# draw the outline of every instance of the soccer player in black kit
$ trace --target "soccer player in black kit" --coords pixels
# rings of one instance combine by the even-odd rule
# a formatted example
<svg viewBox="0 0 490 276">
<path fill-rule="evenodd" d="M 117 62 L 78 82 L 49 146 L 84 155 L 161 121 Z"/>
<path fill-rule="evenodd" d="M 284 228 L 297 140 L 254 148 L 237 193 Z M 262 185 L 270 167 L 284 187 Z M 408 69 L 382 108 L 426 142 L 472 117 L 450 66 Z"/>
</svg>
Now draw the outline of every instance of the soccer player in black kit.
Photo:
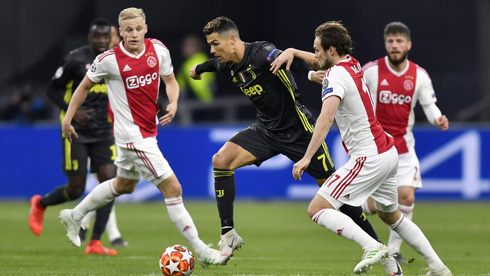
<svg viewBox="0 0 490 276">
<path fill-rule="evenodd" d="M 217 204 L 221 223 L 221 239 L 218 245 L 224 260 L 228 260 L 236 250 L 242 246 L 244 242 L 234 229 L 233 206 L 236 192 L 234 172 L 237 168 L 253 164 L 257 166 L 276 155 L 283 154 L 295 162 L 302 158 L 312 137 L 315 121 L 308 109 L 303 105 L 300 94 L 291 72 L 281 69 L 275 76 L 270 70 L 270 64 L 282 51 L 275 48 L 272 43 L 263 41 L 250 43 L 244 42 L 240 39 L 238 29 L 234 22 L 226 17 L 220 16 L 207 23 L 203 31 L 212 53 L 215 57 L 201 64 L 196 64 L 189 73 L 192 78 L 198 80 L 204 72 L 220 71 L 231 81 L 252 101 L 257 111 L 257 118 L 255 122 L 229 139 L 212 158 L 214 173 Z M 324 141 L 307 170 L 320 187 L 335 169 Z M 379 239 L 371 225 L 362 212 L 361 207 L 345 206 L 340 210 L 348 215 L 375 239 Z M 307 77 L 310 68 L 299 60 L 295 60 L 292 65 L 292 70 Z"/>
<path fill-rule="evenodd" d="M 90 157 L 91 172 L 97 173 L 98 181 L 103 182 L 116 176 L 116 168 L 113 162 L 116 157 L 115 147 L 111 121 L 108 117 L 108 102 L 107 89 L 105 83 L 99 83 L 93 87 L 83 105 L 75 115 L 73 124 L 80 138 L 74 138 L 72 143 L 63 136 L 61 140 L 63 151 L 62 169 L 68 177 L 68 184 L 61 186 L 44 196 L 36 195 L 31 198 L 31 210 L 29 218 L 29 224 L 32 231 L 35 235 L 41 235 L 43 226 L 43 217 L 46 207 L 77 199 L 83 195 L 86 183 L 88 161 Z M 74 49 L 64 58 L 62 66 L 57 69 L 48 89 L 48 95 L 52 102 L 61 109 L 60 118 L 62 122 L 73 92 L 82 80 L 95 57 L 99 54 L 109 49 L 109 45 L 111 41 L 111 25 L 106 19 L 96 19 L 90 24 L 88 38 L 90 44 Z M 97 210 L 95 223 L 91 239 L 85 250 L 85 254 L 114 255 L 118 254 L 116 250 L 107 248 L 101 245 L 100 238 L 106 226 L 113 203 L 112 202 Z"/>
</svg>

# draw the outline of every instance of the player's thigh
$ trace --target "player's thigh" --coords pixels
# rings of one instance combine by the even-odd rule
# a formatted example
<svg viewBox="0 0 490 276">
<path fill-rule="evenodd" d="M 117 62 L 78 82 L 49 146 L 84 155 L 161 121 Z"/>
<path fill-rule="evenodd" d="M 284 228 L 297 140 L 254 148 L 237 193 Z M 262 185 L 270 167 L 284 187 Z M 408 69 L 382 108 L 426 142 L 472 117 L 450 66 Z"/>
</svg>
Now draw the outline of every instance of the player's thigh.
<svg viewBox="0 0 490 276">
<path fill-rule="evenodd" d="M 106 140 L 98 141 L 90 144 L 89 148 L 90 166 L 90 172 L 92 173 L 96 172 L 98 176 L 100 182 L 113 178 L 116 174 L 116 169 L 114 163 L 116 159 L 117 155 L 116 151 L 116 147 L 113 139 L 108 139 Z"/>
<path fill-rule="evenodd" d="M 87 173 L 88 145 L 84 143 L 80 143 L 76 138 L 71 142 L 66 138 L 62 137 L 61 141 L 63 157 L 62 158 L 62 166 L 63 172 L 69 176 L 72 175 L 86 175 Z"/>
<path fill-rule="evenodd" d="M 182 187 L 175 174 L 172 174 L 172 175 L 161 181 L 157 186 L 157 187 L 161 192 L 164 197 L 167 198 L 177 197 L 182 195 Z"/>
<path fill-rule="evenodd" d="M 239 132 L 229 139 L 229 140 L 220 150 L 217 155 L 223 154 L 225 156 L 222 158 L 227 160 L 227 164 L 230 169 L 235 169 L 247 165 L 255 164 L 256 166 L 260 166 L 265 161 L 271 158 L 279 153 L 272 147 L 267 139 L 258 131 L 254 127 L 250 127 Z M 213 165 L 215 164 L 213 156 Z"/>
<path fill-rule="evenodd" d="M 312 158 L 310 163 L 306 171 L 311 176 L 316 179 L 326 179 L 332 175 L 335 171 L 335 167 L 331 157 L 327 146 L 325 142 L 323 142 L 316 152 Z M 294 162 L 296 162 L 302 159 L 308 147 L 311 137 L 311 133 L 307 133 L 303 135 L 297 140 L 292 143 L 276 143 L 275 147 L 279 147 L 276 149 Z"/>
<path fill-rule="evenodd" d="M 125 147 L 118 147 L 118 153 L 115 163 L 118 168 L 118 176 L 130 179 L 136 179 L 138 175 L 142 176 L 144 179 L 157 185 L 163 180 L 169 177 L 174 173 L 168 162 L 164 157 L 159 148 L 156 138 L 152 137 L 150 138 L 146 138 L 140 141 L 132 143 L 128 143 Z"/>
</svg>

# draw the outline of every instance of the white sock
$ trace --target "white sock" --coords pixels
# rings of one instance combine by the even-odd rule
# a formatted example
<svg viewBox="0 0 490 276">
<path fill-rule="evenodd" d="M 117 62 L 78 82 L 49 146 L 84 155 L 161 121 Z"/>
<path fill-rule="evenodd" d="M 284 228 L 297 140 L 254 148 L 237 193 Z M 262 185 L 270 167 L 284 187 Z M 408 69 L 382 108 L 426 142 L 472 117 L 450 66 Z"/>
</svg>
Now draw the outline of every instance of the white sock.
<svg viewBox="0 0 490 276">
<path fill-rule="evenodd" d="M 438 269 L 445 266 L 432 247 L 430 243 L 421 230 L 418 226 L 409 219 L 405 219 L 403 214 L 398 221 L 394 224 L 388 226 L 392 229 L 397 232 L 403 239 L 406 242 L 415 250 L 420 254 L 424 256 L 430 268 L 434 268 Z"/>
<path fill-rule="evenodd" d="M 350 218 L 346 215 L 336 210 L 326 208 L 328 209 L 323 209 L 318 212 L 313 216 L 312 220 L 318 224 L 326 228 L 332 232 L 351 240 L 359 244 L 364 250 L 378 246 L 380 244 L 376 240 L 371 237 L 364 231 Z"/>
<path fill-rule="evenodd" d="M 84 216 L 89 212 L 97 209 L 103 206 L 108 203 L 112 200 L 119 195 L 115 190 L 113 186 L 113 180 L 115 179 L 110 179 L 96 186 L 73 210 L 72 215 L 73 220 L 80 223 Z"/>
<path fill-rule="evenodd" d="M 388 245 L 387 244 L 390 253 L 392 254 L 396 253 L 400 253 L 401 243 L 402 245 L 403 239 L 395 231 L 391 230 L 390 231 Z M 410 206 L 403 205 L 399 204 L 399 209 L 403 216 L 408 219 L 412 221 L 414 207 L 414 203 Z"/>
<path fill-rule="evenodd" d="M 108 221 L 106 225 L 106 230 L 110 241 L 114 241 L 114 240 L 122 237 L 122 236 L 118 228 L 116 218 L 115 210 L 115 206 L 113 205 Z"/>
<path fill-rule="evenodd" d="M 202 252 L 207 246 L 198 236 L 198 232 L 190 215 L 186 209 L 183 203 L 182 197 L 180 196 L 178 197 L 170 198 L 166 198 L 165 201 L 170 218 L 182 235 L 187 240 L 194 250 L 198 252 Z"/>
</svg>

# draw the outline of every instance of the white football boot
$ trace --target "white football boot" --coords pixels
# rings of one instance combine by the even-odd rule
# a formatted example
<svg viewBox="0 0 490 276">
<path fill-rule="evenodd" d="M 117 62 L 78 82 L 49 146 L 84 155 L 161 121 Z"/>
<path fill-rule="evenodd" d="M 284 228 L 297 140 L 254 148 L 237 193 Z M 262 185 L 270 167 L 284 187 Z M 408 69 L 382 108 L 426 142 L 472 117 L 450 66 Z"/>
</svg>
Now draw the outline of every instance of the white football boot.
<svg viewBox="0 0 490 276">
<path fill-rule="evenodd" d="M 230 230 L 230 231 L 223 235 L 221 235 L 221 239 L 218 244 L 218 247 L 221 252 L 220 263 L 224 266 L 232 256 L 234 251 L 240 249 L 244 243 L 243 239 L 236 233 L 235 229 Z"/>
</svg>

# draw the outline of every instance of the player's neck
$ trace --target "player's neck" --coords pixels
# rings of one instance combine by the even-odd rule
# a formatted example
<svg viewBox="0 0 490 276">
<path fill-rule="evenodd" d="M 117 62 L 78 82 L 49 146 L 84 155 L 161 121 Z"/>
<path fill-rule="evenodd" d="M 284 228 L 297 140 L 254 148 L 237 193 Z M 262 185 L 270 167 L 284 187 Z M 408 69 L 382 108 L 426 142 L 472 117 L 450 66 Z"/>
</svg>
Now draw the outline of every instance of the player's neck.
<svg viewBox="0 0 490 276">
<path fill-rule="evenodd" d="M 405 59 L 405 60 L 398 64 L 394 64 L 390 61 L 388 61 L 389 65 L 393 70 L 397 72 L 401 72 L 406 68 L 408 61 L 408 59 Z"/>
<path fill-rule="evenodd" d="M 245 43 L 242 41 L 240 41 L 237 43 L 235 55 L 233 59 L 231 61 L 232 63 L 237 64 L 241 62 L 244 56 L 245 48 Z"/>
</svg>

